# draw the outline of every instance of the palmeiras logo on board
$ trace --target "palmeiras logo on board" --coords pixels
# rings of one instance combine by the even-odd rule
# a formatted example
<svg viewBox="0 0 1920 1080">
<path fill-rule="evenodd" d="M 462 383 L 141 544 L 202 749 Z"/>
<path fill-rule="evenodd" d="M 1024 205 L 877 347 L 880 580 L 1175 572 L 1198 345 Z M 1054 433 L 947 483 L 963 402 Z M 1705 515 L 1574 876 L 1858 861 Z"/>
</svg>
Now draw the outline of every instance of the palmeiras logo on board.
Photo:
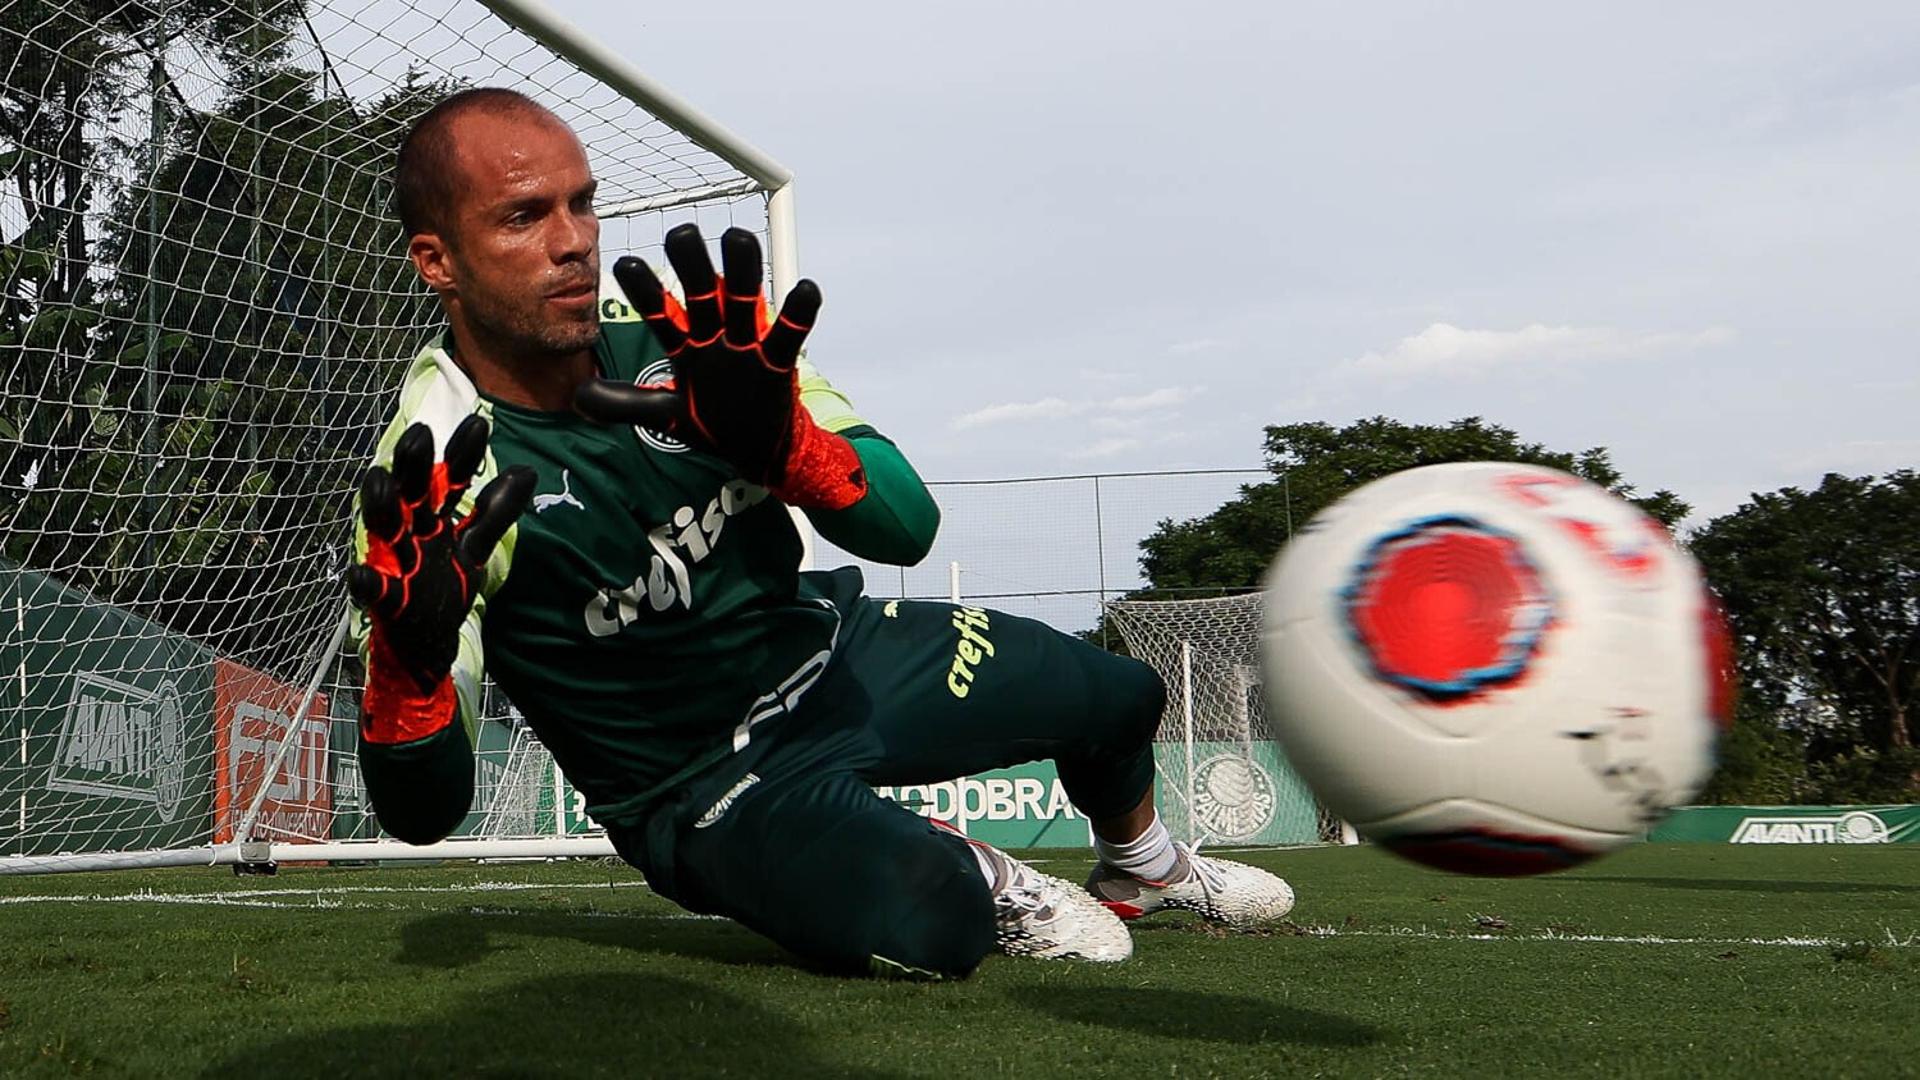
<svg viewBox="0 0 1920 1080">
<path fill-rule="evenodd" d="M 183 800 L 186 766 L 184 717 L 178 689 L 170 680 L 147 688 L 90 672 L 76 673 L 62 723 L 59 742 L 46 785 L 49 790 L 112 797 L 151 804 L 160 822 L 172 822 Z"/>
<path fill-rule="evenodd" d="M 685 443 L 667 436 L 642 425 L 634 425 L 634 431 L 643 444 L 660 451 L 670 453 L 685 453 L 689 448 Z M 671 361 L 663 357 L 646 367 L 635 380 L 637 385 L 659 384 L 667 382 L 672 376 Z"/>
<path fill-rule="evenodd" d="M 1255 837 L 1272 822 L 1277 805 L 1276 787 L 1266 770 L 1248 757 L 1222 753 L 1196 766 L 1193 783 L 1194 819 L 1206 836 L 1215 840 L 1242 841 Z"/>
</svg>

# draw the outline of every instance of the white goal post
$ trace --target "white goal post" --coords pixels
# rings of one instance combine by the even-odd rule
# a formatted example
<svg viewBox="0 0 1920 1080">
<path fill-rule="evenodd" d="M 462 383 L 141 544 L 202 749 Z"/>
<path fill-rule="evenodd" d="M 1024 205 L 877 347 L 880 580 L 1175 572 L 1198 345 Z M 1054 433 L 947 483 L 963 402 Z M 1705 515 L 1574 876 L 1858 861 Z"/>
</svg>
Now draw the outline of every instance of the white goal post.
<svg viewBox="0 0 1920 1080">
<path fill-rule="evenodd" d="M 710 235 L 736 224 L 762 235 L 776 298 L 797 280 L 792 174 L 534 0 L 0 0 L 0 668 L 0 873 L 275 861 L 611 854 L 545 753 L 494 694 L 479 725 L 477 806 L 454 838 L 423 849 L 380 838 L 366 803 L 353 750 L 360 681 L 344 650 L 343 589 L 351 499 L 409 359 L 441 322 L 431 296 L 414 281 L 389 204 L 391 158 L 410 121 L 451 89 L 478 84 L 519 88 L 554 110 L 580 134 L 600 182 L 604 260 L 631 252 L 654 259 L 666 228 L 693 219 Z"/>
<path fill-rule="evenodd" d="M 1259 665 L 1263 595 L 1252 593 L 1200 599 L 1110 601 L 1105 610 L 1124 640 L 1129 654 L 1155 668 L 1167 687 L 1168 699 L 1156 743 L 1159 810 L 1175 838 L 1208 844 L 1257 845 L 1306 844 L 1343 841 L 1342 825 L 1320 806 L 1286 760 L 1269 727 Z"/>
</svg>

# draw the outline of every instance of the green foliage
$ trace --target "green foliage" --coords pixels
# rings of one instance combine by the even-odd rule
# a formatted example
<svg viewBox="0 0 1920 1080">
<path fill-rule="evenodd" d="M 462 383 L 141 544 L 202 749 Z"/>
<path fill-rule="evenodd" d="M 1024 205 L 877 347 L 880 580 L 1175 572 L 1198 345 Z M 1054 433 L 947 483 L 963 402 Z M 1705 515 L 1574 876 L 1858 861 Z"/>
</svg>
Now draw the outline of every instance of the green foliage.
<svg viewBox="0 0 1920 1080">
<path fill-rule="evenodd" d="M 9 43 L 30 27 L 21 56 L 0 65 L 0 174 L 26 208 L 25 229 L 0 241 L 0 558 L 42 570 L 256 664 L 287 650 L 286 610 L 259 606 L 335 603 L 324 582 L 338 561 L 346 499 L 383 420 L 385 398 L 433 305 L 412 280 L 387 206 L 390 160 L 407 125 L 448 87 L 412 76 L 376 101 L 350 101 L 292 62 L 287 33 L 304 14 L 299 0 L 236 6 L 210 0 L 177 0 L 157 10 L 106 3 L 17 1 L 0 8 Z M 202 62 L 219 66 L 221 95 L 204 108 L 191 104 L 151 44 L 192 45 Z M 158 137 L 128 137 L 147 130 L 157 101 Z"/>
<path fill-rule="evenodd" d="M 1778 721 L 1805 734 L 1814 767 L 1807 779 L 1822 800 L 1874 799 L 1901 791 L 1920 797 L 1920 764 L 1909 753 L 1920 733 L 1915 694 L 1920 690 L 1920 475 L 1904 469 L 1879 478 L 1827 475 L 1812 492 L 1790 487 L 1752 497 L 1747 503 L 1701 528 L 1689 541 L 1726 608 L 1736 641 L 1744 694 L 1772 709 Z M 1905 769 L 1905 785 L 1892 781 Z"/>
<path fill-rule="evenodd" d="M 1705 790 L 1693 801 L 1704 804 L 1778 805 L 1804 801 L 1806 788 L 1805 739 L 1779 726 L 1775 711 L 1752 696 L 1741 699 L 1732 729 L 1723 735 L 1718 745 L 1718 765 Z"/>
<path fill-rule="evenodd" d="M 1795 801 L 1817 804 L 1888 804 L 1920 801 L 1920 786 L 1914 779 L 1920 775 L 1920 749 L 1909 747 L 1884 751 L 1859 746 L 1808 766 L 1806 778 Z"/>
<path fill-rule="evenodd" d="M 1183 522 L 1166 521 L 1142 543 L 1142 567 L 1151 586 L 1145 597 L 1171 590 L 1254 587 L 1293 529 L 1348 492 L 1375 479 L 1418 466 L 1461 461 L 1512 461 L 1553 467 L 1583 477 L 1633 500 L 1671 528 L 1691 509 L 1671 492 L 1662 490 L 1641 498 L 1623 479 L 1604 447 L 1576 453 L 1557 452 L 1522 440 L 1510 429 L 1470 416 L 1445 425 L 1408 424 L 1385 417 L 1374 417 L 1339 428 L 1320 422 L 1270 426 L 1265 431 L 1265 457 L 1276 479 L 1243 487 L 1240 496 L 1207 516 Z"/>
</svg>

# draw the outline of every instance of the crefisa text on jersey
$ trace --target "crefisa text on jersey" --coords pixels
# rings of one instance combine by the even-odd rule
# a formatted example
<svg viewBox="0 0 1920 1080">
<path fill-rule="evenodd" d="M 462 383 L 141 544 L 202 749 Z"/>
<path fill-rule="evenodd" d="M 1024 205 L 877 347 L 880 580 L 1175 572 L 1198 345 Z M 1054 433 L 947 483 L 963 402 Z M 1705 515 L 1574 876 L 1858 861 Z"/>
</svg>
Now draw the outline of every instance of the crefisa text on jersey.
<svg viewBox="0 0 1920 1080">
<path fill-rule="evenodd" d="M 698 515 L 691 505 L 679 507 L 668 522 L 649 531 L 647 540 L 654 550 L 647 571 L 623 589 L 601 588 L 585 606 L 585 622 L 590 633 L 597 637 L 610 636 L 638 618 L 643 603 L 653 612 L 663 612 L 676 603 L 691 611 L 693 604 L 690 564 L 697 565 L 710 556 L 715 549 L 727 519 L 767 499 L 767 489 L 738 478 L 723 485 L 720 491 Z"/>
</svg>

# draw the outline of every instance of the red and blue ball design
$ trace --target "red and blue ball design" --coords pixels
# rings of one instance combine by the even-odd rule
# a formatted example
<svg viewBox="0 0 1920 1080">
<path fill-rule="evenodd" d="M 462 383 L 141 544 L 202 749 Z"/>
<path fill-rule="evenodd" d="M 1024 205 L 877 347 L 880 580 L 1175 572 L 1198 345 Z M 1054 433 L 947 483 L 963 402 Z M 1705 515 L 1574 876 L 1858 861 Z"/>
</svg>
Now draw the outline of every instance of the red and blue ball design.
<svg viewBox="0 0 1920 1080">
<path fill-rule="evenodd" d="M 1432 703 L 1449 704 L 1469 700 L 1493 688 L 1511 685 L 1523 678 L 1553 620 L 1553 604 L 1540 576 L 1518 538 L 1462 515 L 1420 518 L 1372 543 L 1342 595 L 1347 629 L 1376 677 Z"/>
</svg>

